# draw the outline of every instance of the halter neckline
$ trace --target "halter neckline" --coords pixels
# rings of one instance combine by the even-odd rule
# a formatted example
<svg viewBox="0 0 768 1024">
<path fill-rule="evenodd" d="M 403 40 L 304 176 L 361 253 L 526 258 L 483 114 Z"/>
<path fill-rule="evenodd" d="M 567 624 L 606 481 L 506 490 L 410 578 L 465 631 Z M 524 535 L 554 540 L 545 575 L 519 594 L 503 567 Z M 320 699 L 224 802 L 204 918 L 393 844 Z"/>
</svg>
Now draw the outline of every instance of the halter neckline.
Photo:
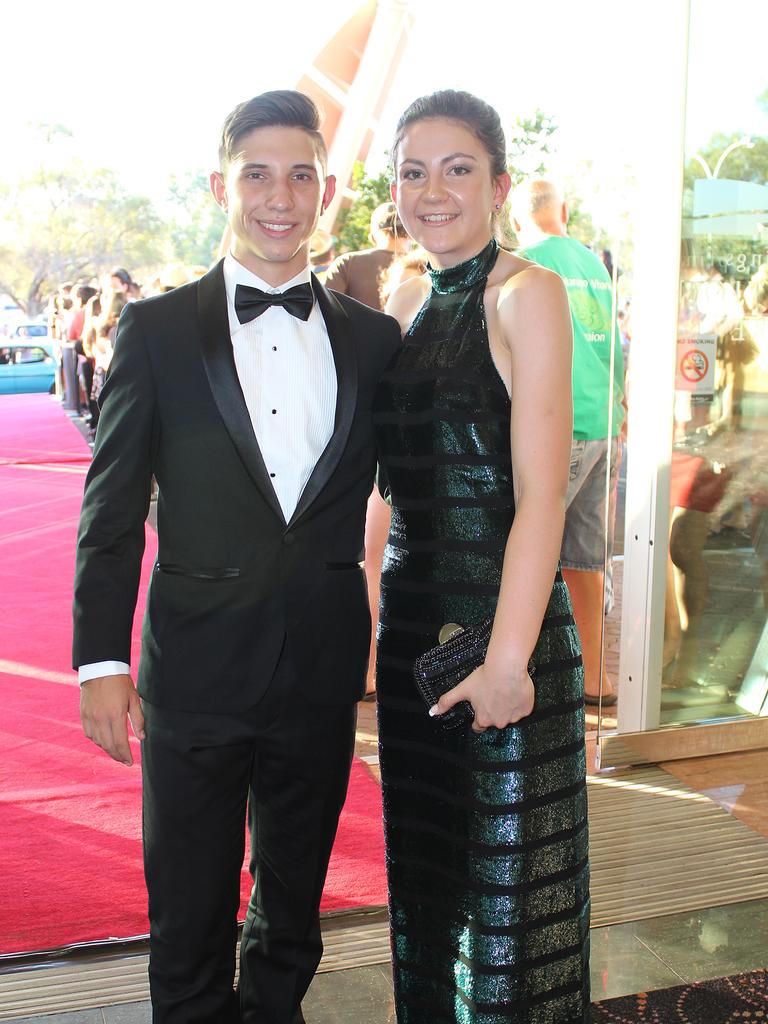
<svg viewBox="0 0 768 1024">
<path fill-rule="evenodd" d="M 433 290 L 440 294 L 446 294 L 469 290 L 487 279 L 496 261 L 499 250 L 498 242 L 492 237 L 484 249 L 474 256 L 456 265 L 442 269 L 436 269 L 428 264 L 427 268 L 431 281 Z"/>
</svg>

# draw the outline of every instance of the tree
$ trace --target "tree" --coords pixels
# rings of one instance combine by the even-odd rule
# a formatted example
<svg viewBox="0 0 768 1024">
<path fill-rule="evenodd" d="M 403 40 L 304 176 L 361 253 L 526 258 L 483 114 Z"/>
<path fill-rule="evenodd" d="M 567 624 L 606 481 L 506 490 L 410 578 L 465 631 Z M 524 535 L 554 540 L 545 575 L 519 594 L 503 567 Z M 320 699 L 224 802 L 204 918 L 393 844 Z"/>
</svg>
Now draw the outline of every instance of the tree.
<svg viewBox="0 0 768 1024">
<path fill-rule="evenodd" d="M 727 155 L 719 173 L 719 177 L 762 184 L 768 183 L 768 137 L 758 136 L 751 136 L 752 147 L 740 146 Z M 717 133 L 697 153 L 713 171 L 727 147 L 745 137 L 744 133 L 737 132 L 731 134 Z M 707 177 L 704 168 L 698 159 L 692 157 L 686 162 L 684 182 L 685 188 L 692 188 L 695 180 Z M 766 90 L 766 101 L 768 104 L 768 90 Z"/>
<path fill-rule="evenodd" d="M 547 157 L 553 153 L 552 145 L 558 127 L 553 117 L 537 108 L 531 117 L 518 117 L 507 134 L 508 143 L 507 168 L 512 180 L 513 189 L 528 177 L 545 175 L 548 165 Z"/>
<path fill-rule="evenodd" d="M 611 248 L 611 242 L 604 228 L 596 226 L 591 213 L 583 207 L 582 199 L 571 192 L 567 197 L 568 211 L 568 234 L 587 246 L 600 251 Z"/>
<path fill-rule="evenodd" d="M 29 317 L 42 311 L 46 296 L 64 281 L 88 278 L 112 265 L 134 266 L 155 262 L 162 257 L 164 230 L 151 202 L 147 198 L 128 194 L 110 169 L 90 170 L 74 159 L 64 168 L 44 167 L 12 184 L 5 183 L 0 190 L 0 291 L 6 292 Z"/>
<path fill-rule="evenodd" d="M 148 198 L 127 192 L 114 171 L 88 168 L 77 159 L 75 139 L 65 126 L 42 124 L 33 127 L 24 142 L 32 168 L 12 181 L 0 182 L 0 291 L 7 292 L 30 317 L 40 312 L 47 295 L 64 282 L 91 277 L 115 265 L 154 273 L 158 266 L 171 261 L 206 266 L 212 262 L 225 226 L 225 217 L 211 197 L 205 175 L 201 171 L 170 179 L 168 204 L 162 218 Z"/>
<path fill-rule="evenodd" d="M 387 168 L 374 177 L 367 176 L 363 163 L 358 160 L 354 165 L 352 187 L 357 196 L 352 205 L 341 212 L 337 234 L 339 251 L 343 252 L 360 250 L 370 246 L 369 233 L 371 216 L 376 207 L 385 202 L 390 201 L 390 175 Z"/>
<path fill-rule="evenodd" d="M 201 170 L 178 177 L 172 177 L 169 187 L 171 205 L 174 212 L 168 224 L 168 231 L 172 259 L 183 264 L 209 266 L 214 260 L 227 223 L 226 216 L 214 200 L 210 192 L 207 175 Z"/>
</svg>

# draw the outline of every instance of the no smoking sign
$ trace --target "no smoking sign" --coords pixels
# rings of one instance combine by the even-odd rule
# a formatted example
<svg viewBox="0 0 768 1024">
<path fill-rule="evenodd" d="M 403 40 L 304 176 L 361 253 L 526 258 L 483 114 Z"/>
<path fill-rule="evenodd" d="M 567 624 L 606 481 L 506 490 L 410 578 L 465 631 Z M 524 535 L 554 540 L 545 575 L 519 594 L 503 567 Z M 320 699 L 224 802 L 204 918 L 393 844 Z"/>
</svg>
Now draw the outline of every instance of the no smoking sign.
<svg viewBox="0 0 768 1024">
<path fill-rule="evenodd" d="M 716 349 L 716 335 L 689 335 L 678 338 L 676 368 L 676 389 L 690 392 L 701 395 L 712 395 L 714 390 L 714 372 Z"/>
<path fill-rule="evenodd" d="M 709 361 L 706 354 L 699 349 L 690 349 L 682 356 L 680 367 L 680 371 L 682 375 L 686 380 L 696 384 L 706 377 L 709 365 Z"/>
</svg>

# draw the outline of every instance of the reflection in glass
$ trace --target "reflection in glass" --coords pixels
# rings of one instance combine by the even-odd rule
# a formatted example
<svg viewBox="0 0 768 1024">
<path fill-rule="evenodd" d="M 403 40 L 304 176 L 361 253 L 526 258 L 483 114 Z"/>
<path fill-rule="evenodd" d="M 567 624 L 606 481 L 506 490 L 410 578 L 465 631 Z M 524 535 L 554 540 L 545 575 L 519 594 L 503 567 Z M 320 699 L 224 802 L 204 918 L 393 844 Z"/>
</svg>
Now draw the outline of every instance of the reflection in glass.
<svg viewBox="0 0 768 1024">
<path fill-rule="evenodd" d="M 766 621 L 768 550 L 768 327 L 768 197 L 762 153 L 768 153 L 768 139 L 716 136 L 721 153 L 689 154 L 686 171 L 671 478 L 671 505 L 662 690 L 662 725 L 762 713 L 765 707 L 768 661 L 768 628 Z"/>
</svg>

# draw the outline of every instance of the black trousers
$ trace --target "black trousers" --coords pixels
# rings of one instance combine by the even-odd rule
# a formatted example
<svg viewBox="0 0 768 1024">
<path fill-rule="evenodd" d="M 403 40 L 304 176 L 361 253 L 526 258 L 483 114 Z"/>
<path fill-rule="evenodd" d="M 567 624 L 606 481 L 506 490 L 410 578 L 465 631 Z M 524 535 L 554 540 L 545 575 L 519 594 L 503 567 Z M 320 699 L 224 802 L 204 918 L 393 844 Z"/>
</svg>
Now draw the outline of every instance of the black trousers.
<svg viewBox="0 0 768 1024">
<path fill-rule="evenodd" d="M 356 705 L 326 707 L 308 703 L 298 691 L 289 658 L 284 653 L 266 694 L 255 708 L 239 716 L 178 712 L 144 703 L 146 738 L 142 745 L 144 857 L 150 916 L 150 982 L 154 1024 L 288 1024 L 301 1019 L 299 1007 L 322 956 L 319 905 L 339 816 L 345 798 L 354 743 Z M 246 809 L 250 833 L 253 886 L 242 937 L 238 990 L 233 990 L 241 866 L 244 854 Z"/>
</svg>

